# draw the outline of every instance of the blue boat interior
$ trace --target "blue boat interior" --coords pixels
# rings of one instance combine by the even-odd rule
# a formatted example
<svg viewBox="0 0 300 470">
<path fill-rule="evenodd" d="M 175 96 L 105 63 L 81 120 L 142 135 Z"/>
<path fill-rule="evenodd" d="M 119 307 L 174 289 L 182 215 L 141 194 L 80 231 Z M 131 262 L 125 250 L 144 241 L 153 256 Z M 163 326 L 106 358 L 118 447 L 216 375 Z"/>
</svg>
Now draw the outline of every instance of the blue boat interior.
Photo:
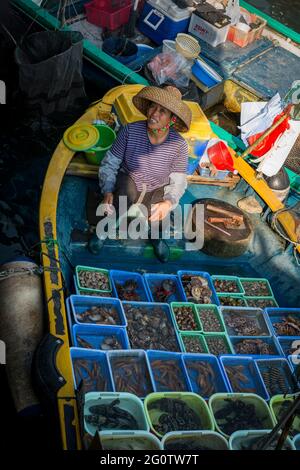
<svg viewBox="0 0 300 470">
<path fill-rule="evenodd" d="M 60 261 L 65 282 L 70 292 L 74 292 L 73 279 L 76 265 L 81 265 L 123 270 L 142 273 L 171 273 L 176 274 L 178 270 L 183 270 L 205 271 L 211 274 L 228 275 L 236 275 L 241 277 L 268 278 L 279 306 L 284 307 L 299 307 L 300 303 L 299 274 L 300 269 L 295 260 L 292 246 L 286 247 L 286 243 L 272 230 L 267 222 L 268 216 L 268 208 L 264 207 L 263 215 L 250 215 L 253 232 L 253 236 L 248 248 L 243 255 L 233 258 L 222 258 L 205 254 L 201 251 L 186 251 L 184 240 L 172 239 L 168 240 L 171 253 L 170 261 L 165 264 L 160 263 L 154 255 L 152 247 L 147 240 L 106 240 L 100 254 L 94 255 L 88 249 L 86 241 L 72 241 L 71 236 L 74 229 L 85 232 L 89 230 L 89 225 L 87 221 L 86 202 L 89 189 L 96 190 L 98 186 L 97 181 L 75 176 L 65 176 L 63 180 L 59 195 L 57 215 L 57 238 L 60 249 Z M 237 201 L 246 195 L 250 195 L 254 192 L 242 179 L 234 191 L 225 188 L 194 184 L 189 185 L 179 204 L 190 204 L 197 199 L 206 198 L 218 199 L 236 205 Z M 286 205 L 290 206 L 299 201 L 299 194 L 291 192 Z M 264 201 L 258 200 L 263 205 Z"/>
</svg>

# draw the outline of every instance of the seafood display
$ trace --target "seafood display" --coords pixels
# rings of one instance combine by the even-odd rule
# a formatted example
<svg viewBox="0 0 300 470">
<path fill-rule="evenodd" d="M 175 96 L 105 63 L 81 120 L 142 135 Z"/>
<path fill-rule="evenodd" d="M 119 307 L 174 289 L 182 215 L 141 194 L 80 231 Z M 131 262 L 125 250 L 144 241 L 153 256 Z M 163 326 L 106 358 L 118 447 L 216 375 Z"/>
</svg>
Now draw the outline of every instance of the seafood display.
<svg viewBox="0 0 300 470">
<path fill-rule="evenodd" d="M 76 340 L 79 347 L 83 348 L 92 349 L 109 350 L 118 349 L 122 349 L 122 345 L 119 341 L 116 335 L 109 335 L 99 340 L 98 344 L 94 345 L 93 345 L 84 338 L 78 335 L 76 335 Z"/>
<path fill-rule="evenodd" d="M 192 305 L 183 305 L 179 306 L 173 306 L 172 309 L 175 316 L 177 325 L 179 330 L 186 331 L 201 331 L 201 328 L 197 321 L 197 314 Z"/>
<path fill-rule="evenodd" d="M 241 445 L 241 449 L 239 450 L 260 450 L 268 438 L 268 434 L 264 435 L 266 436 L 257 436 L 250 439 L 249 438 L 247 443 L 242 443 Z M 267 448 L 263 449 L 269 451 L 272 450 L 276 450 L 277 442 L 278 444 L 278 435 L 271 444 L 269 444 Z M 281 450 L 291 450 L 291 448 L 287 441 L 286 443 L 285 441 Z"/>
<path fill-rule="evenodd" d="M 84 269 L 85 270 L 78 270 L 77 276 L 79 288 L 91 289 L 95 290 L 108 291 L 111 291 L 108 273 L 101 271 L 88 270 Z"/>
<path fill-rule="evenodd" d="M 203 329 L 204 332 L 223 332 L 224 328 L 220 319 L 214 308 L 205 308 L 201 307 L 200 309 L 198 306 L 197 310 Z"/>
<path fill-rule="evenodd" d="M 257 415 L 255 405 L 238 399 L 224 399 L 224 404 L 221 408 L 214 412 L 214 416 L 218 426 L 224 434 L 229 435 L 238 430 L 247 430 L 264 429 L 268 428 L 268 423 L 266 423 L 268 416 L 262 417 L 262 418 Z"/>
<path fill-rule="evenodd" d="M 149 282 L 151 290 L 152 295 L 154 302 L 159 302 L 163 303 L 167 302 L 167 303 L 171 301 L 173 297 L 176 293 L 177 288 L 176 283 L 174 280 L 170 279 L 164 279 L 163 281 L 154 283 L 155 282 Z"/>
<path fill-rule="evenodd" d="M 234 345 L 235 352 L 238 354 L 259 355 L 274 355 L 278 354 L 273 345 L 261 339 L 242 339 L 244 340 L 237 341 Z"/>
<path fill-rule="evenodd" d="M 109 387 L 110 385 L 108 381 L 100 363 L 96 360 L 89 359 L 75 358 L 73 361 L 73 367 L 77 388 L 82 381 L 82 387 L 85 393 L 93 391 L 109 391 Z"/>
<path fill-rule="evenodd" d="M 272 296 L 272 292 L 270 290 L 267 282 L 263 280 L 248 281 L 241 279 L 240 280 L 244 289 L 246 297 L 247 296 L 255 297 L 264 296 Z"/>
<path fill-rule="evenodd" d="M 246 300 L 249 307 L 254 307 L 263 309 L 269 307 L 277 307 L 277 303 L 275 301 L 272 297 L 267 297 L 265 298 L 247 298 Z"/>
<path fill-rule="evenodd" d="M 128 323 L 127 329 L 131 347 L 134 349 L 153 349 L 180 352 L 180 348 L 178 344 L 174 327 L 165 310 L 159 305 L 153 307 L 130 304 L 124 304 L 124 308 Z"/>
<path fill-rule="evenodd" d="M 116 392 L 125 392 L 132 393 L 140 397 L 144 397 L 145 396 L 153 391 L 151 380 L 146 362 L 144 357 L 129 355 L 120 356 L 111 356 L 110 361 L 115 388 Z"/>
<path fill-rule="evenodd" d="M 291 373 L 288 369 L 287 364 L 283 364 L 279 361 L 264 361 L 260 360 L 257 363 L 267 390 L 270 396 L 281 394 L 293 393 L 296 389 L 296 384 Z"/>
<path fill-rule="evenodd" d="M 200 416 L 183 401 L 179 399 L 163 398 L 152 402 L 148 408 L 150 412 L 154 411 L 156 416 L 160 410 L 161 412 L 157 421 L 158 422 L 153 423 L 154 428 L 159 434 L 163 435 L 168 432 L 182 430 L 198 430 L 203 429 L 203 424 Z"/>
<path fill-rule="evenodd" d="M 206 278 L 199 275 L 191 275 L 185 274 L 181 276 L 181 281 L 188 301 L 195 303 L 204 304 L 208 304 L 212 303 L 212 290 L 209 288 L 208 281 Z"/>
<path fill-rule="evenodd" d="M 115 285 L 117 292 L 117 294 L 120 300 L 129 301 L 140 301 L 144 300 L 141 296 L 138 291 L 139 289 L 139 285 L 137 281 L 133 279 L 128 279 L 123 283 L 115 281 Z"/>
<path fill-rule="evenodd" d="M 186 352 L 191 353 L 203 353 L 207 352 L 203 344 L 203 340 L 201 341 L 202 338 L 198 335 L 183 335 L 185 334 L 181 335 L 181 336 L 185 349 Z"/>
<path fill-rule="evenodd" d="M 218 335 L 206 335 L 205 338 L 206 343 L 208 347 L 209 353 L 218 356 L 218 355 L 227 354 L 231 354 L 231 351 L 225 336 L 224 336 L 220 334 Z"/>
<path fill-rule="evenodd" d="M 151 368 L 153 375 L 157 391 L 162 392 L 173 391 L 177 391 L 179 392 L 188 390 L 187 384 L 181 368 L 176 360 L 154 360 L 150 362 Z"/>
<path fill-rule="evenodd" d="M 205 446 L 200 444 L 197 440 L 185 440 L 183 443 L 183 439 L 174 439 L 170 442 L 165 443 L 165 450 L 172 450 L 176 451 L 181 450 L 192 451 L 213 450 L 215 450 L 211 447 Z"/>
<path fill-rule="evenodd" d="M 98 306 L 93 306 L 83 312 L 77 312 L 76 317 L 79 322 L 86 323 L 90 323 L 106 325 L 119 325 L 121 324 L 118 312 L 114 305 L 107 304 L 103 304 Z"/>
<path fill-rule="evenodd" d="M 242 307 L 247 306 L 247 304 L 244 298 L 243 297 L 223 295 L 219 295 L 218 298 L 222 306 Z"/>
<path fill-rule="evenodd" d="M 217 393 L 216 379 L 216 375 L 211 365 L 207 361 L 203 361 L 185 360 L 185 364 L 190 378 L 195 384 L 197 387 L 197 393 L 205 398 L 210 397 L 212 394 Z"/>
<path fill-rule="evenodd" d="M 79 295 L 89 296 L 104 297 L 111 297 L 113 296 L 112 292 L 99 292 L 85 291 L 79 290 Z"/>
<path fill-rule="evenodd" d="M 256 393 L 256 388 L 250 385 L 253 385 L 252 380 L 249 379 L 249 375 L 251 376 L 251 373 L 249 374 L 248 367 L 245 365 L 225 365 L 224 367 L 232 389 L 234 393 Z"/>
<path fill-rule="evenodd" d="M 223 318 L 227 329 L 228 334 L 232 336 L 265 336 L 269 334 L 267 327 L 263 318 L 260 311 L 254 312 L 247 310 L 240 312 L 237 310 L 233 310 L 227 309 L 222 311 Z"/>
<path fill-rule="evenodd" d="M 109 404 L 99 404 L 88 407 L 88 414 L 85 414 L 84 417 L 85 421 L 99 431 L 104 430 L 109 430 L 113 429 L 118 430 L 138 430 L 138 424 L 136 420 L 132 414 L 122 408 L 116 405 L 120 404 L 120 399 L 115 399 Z"/>
<path fill-rule="evenodd" d="M 239 293 L 241 292 L 240 287 L 237 281 L 233 280 L 227 280 L 214 278 L 213 281 L 214 286 L 217 293 Z"/>
<path fill-rule="evenodd" d="M 276 334 L 279 336 L 300 336 L 300 314 L 290 314 L 285 317 L 283 317 L 281 321 L 274 323 L 273 324 L 274 329 L 276 330 Z"/>
</svg>

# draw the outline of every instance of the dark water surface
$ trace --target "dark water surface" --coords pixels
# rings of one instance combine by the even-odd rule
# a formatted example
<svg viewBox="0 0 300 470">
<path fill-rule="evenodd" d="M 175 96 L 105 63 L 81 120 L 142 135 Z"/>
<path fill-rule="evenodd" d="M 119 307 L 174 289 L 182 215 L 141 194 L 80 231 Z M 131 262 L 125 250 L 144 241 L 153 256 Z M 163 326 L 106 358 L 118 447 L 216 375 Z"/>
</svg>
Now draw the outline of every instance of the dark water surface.
<svg viewBox="0 0 300 470">
<path fill-rule="evenodd" d="M 249 4 L 257 8 L 266 14 L 285 25 L 292 29 L 298 33 L 300 33 L 300 0 L 274 0 L 276 1 L 268 0 L 246 0 Z"/>
</svg>

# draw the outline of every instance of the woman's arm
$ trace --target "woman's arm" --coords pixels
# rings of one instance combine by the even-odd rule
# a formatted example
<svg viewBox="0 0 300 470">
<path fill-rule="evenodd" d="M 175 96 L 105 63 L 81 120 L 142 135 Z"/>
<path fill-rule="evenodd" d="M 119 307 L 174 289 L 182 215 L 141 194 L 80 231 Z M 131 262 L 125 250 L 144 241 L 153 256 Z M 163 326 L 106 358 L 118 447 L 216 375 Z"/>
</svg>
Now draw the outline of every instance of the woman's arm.
<svg viewBox="0 0 300 470">
<path fill-rule="evenodd" d="M 165 186 L 164 189 L 164 200 L 169 200 L 172 204 L 172 209 L 174 209 L 178 204 L 180 199 L 184 193 L 187 187 L 187 174 L 183 173 L 174 172 L 170 174 L 170 181 L 169 185 Z"/>
<path fill-rule="evenodd" d="M 117 174 L 125 155 L 128 137 L 128 127 L 126 126 L 119 131 L 116 139 L 110 150 L 108 151 L 103 159 L 99 168 L 99 184 L 102 194 L 113 193 L 115 186 Z"/>
</svg>

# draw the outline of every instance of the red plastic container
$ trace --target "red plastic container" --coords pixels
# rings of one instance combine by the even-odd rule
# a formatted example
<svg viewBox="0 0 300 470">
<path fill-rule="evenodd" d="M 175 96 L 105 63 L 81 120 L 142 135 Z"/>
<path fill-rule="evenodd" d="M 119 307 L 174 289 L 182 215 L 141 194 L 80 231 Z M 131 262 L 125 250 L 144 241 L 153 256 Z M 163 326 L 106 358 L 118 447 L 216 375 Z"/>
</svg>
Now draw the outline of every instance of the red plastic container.
<svg viewBox="0 0 300 470">
<path fill-rule="evenodd" d="M 124 7 L 114 11 L 109 11 L 109 7 L 101 8 L 97 7 L 95 0 L 91 2 L 86 4 L 85 3 L 85 8 L 88 22 L 109 30 L 114 30 L 118 28 L 124 24 L 128 22 L 130 14 L 131 7 L 130 3 Z"/>
<path fill-rule="evenodd" d="M 255 23 L 256 20 L 260 20 L 261 24 L 257 28 L 253 29 L 248 32 L 245 32 L 240 30 L 234 26 L 231 26 L 228 33 L 227 40 L 235 43 L 240 47 L 245 47 L 251 43 L 259 39 L 262 35 L 263 30 L 268 22 L 257 15 L 253 14 L 242 8 L 241 7 L 241 12 L 245 12 L 247 15 L 251 23 Z"/>
<path fill-rule="evenodd" d="M 223 170 L 234 171 L 234 165 L 232 157 L 225 143 L 221 141 L 220 141 L 210 147 L 207 151 L 208 156 L 210 160 L 218 170 Z"/>
<path fill-rule="evenodd" d="M 131 4 L 131 0 L 93 0 L 93 6 L 97 8 L 98 9 L 104 10 L 109 12 L 113 12 Z"/>
</svg>

